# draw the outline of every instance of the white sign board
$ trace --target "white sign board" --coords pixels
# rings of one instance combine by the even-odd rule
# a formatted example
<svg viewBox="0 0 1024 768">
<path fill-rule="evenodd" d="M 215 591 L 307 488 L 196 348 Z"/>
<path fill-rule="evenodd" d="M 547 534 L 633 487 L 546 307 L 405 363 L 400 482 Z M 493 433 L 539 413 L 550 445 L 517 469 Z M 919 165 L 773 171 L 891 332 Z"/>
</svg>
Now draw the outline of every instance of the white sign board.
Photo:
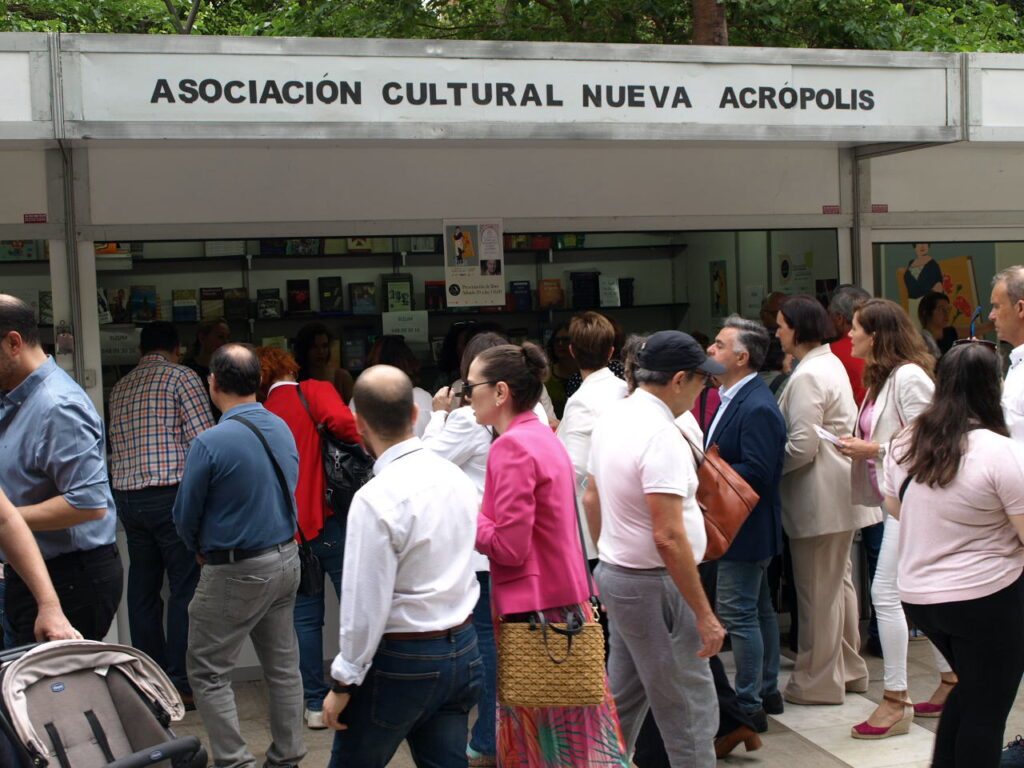
<svg viewBox="0 0 1024 768">
<path fill-rule="evenodd" d="M 383 334 L 402 336 L 407 345 L 414 350 L 418 349 L 425 350 L 429 345 L 428 326 L 429 316 L 427 311 L 412 311 L 410 312 L 383 312 L 381 316 Z"/>
<path fill-rule="evenodd" d="M 30 57 L 29 53 L 6 52 L 0 54 L 0 122 L 32 122 L 32 115 L 30 73 Z"/>
<path fill-rule="evenodd" d="M 69 114 L 70 119 L 92 122 L 270 123 L 564 124 L 794 126 L 931 127 L 948 125 L 946 68 L 834 66 L 640 61 L 499 59 L 432 57 L 254 55 L 81 52 L 80 56 L 81 114 Z"/>
<path fill-rule="evenodd" d="M 506 302 L 505 295 L 502 220 L 444 220 L 444 246 L 447 307 L 503 306 Z"/>
</svg>

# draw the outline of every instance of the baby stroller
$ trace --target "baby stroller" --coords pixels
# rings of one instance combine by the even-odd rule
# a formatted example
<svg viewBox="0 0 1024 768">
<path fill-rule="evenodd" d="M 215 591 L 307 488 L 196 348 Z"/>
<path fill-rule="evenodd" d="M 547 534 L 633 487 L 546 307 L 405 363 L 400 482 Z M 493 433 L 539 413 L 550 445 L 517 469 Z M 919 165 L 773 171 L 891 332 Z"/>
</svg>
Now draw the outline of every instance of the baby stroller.
<svg viewBox="0 0 1024 768">
<path fill-rule="evenodd" d="M 169 728 L 169 723 L 183 719 L 185 706 L 165 673 L 147 656 L 131 647 L 84 640 L 67 640 L 27 646 L 0 653 L 0 740 L 9 739 L 16 768 L 139 768 L 150 765 L 162 768 L 205 768 L 207 755 L 196 737 L 176 738 Z M 3 768 L 8 768 L 9 761 L 0 758 Z"/>
</svg>

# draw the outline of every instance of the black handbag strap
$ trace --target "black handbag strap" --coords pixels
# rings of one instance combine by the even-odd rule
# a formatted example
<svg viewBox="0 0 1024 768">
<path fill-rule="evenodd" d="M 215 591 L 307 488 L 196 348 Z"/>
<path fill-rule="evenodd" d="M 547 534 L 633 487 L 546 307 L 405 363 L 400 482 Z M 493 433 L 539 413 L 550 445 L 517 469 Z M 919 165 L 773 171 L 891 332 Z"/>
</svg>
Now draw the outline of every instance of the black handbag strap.
<svg viewBox="0 0 1024 768">
<path fill-rule="evenodd" d="M 228 418 L 237 421 L 247 427 L 258 438 L 273 466 L 286 503 L 289 504 L 299 537 L 304 548 L 308 548 L 309 544 L 303 533 L 298 521 L 297 512 L 293 495 L 289 490 L 283 471 L 262 432 L 248 420 L 241 416 L 237 415 Z"/>
<path fill-rule="evenodd" d="M 322 428 L 322 424 L 316 421 L 311 411 L 308 401 L 301 388 L 301 384 L 296 384 L 296 390 L 300 401 L 310 418 L 318 432 L 319 433 Z"/>
<path fill-rule="evenodd" d="M 912 475 L 908 474 L 901 486 L 898 493 L 898 497 L 901 504 L 902 504 L 906 493 L 913 479 Z"/>
</svg>

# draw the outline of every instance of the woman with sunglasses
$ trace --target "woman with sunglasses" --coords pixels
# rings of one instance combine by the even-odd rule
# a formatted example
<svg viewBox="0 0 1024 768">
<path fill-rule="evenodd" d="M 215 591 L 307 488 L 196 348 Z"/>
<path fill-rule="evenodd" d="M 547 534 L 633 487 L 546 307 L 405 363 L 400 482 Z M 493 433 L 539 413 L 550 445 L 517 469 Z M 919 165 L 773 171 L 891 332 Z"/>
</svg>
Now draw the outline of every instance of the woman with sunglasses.
<svg viewBox="0 0 1024 768">
<path fill-rule="evenodd" d="M 976 342 L 955 345 L 938 363 L 936 388 L 932 404 L 910 427 L 894 439 L 885 459 L 882 486 L 886 511 L 900 520 L 898 585 L 906 614 L 927 636 L 949 662 L 960 681 L 946 699 L 937 731 L 932 764 L 936 768 L 995 768 L 999 765 L 1003 733 L 1024 669 L 1024 456 L 1009 435 L 1000 405 L 1001 383 L 1000 361 L 991 344 Z"/>
<path fill-rule="evenodd" d="M 852 460 L 852 501 L 879 508 L 882 502 L 878 475 L 891 438 L 914 420 L 930 405 L 934 389 L 932 374 L 934 359 L 903 309 L 894 302 L 883 299 L 868 299 L 855 308 L 850 333 L 853 356 L 865 361 L 863 376 L 866 394 L 859 411 L 853 435 L 844 437 L 839 446 L 840 452 Z M 852 727 L 851 736 L 860 739 L 879 739 L 907 733 L 915 713 L 925 717 L 938 717 L 956 678 L 941 656 L 936 655 L 942 682 L 929 701 L 913 706 L 907 693 L 907 669 L 908 629 L 896 582 L 899 521 L 886 515 L 883 537 L 871 589 L 871 597 L 877 617 L 884 664 L 884 685 L 883 700 L 867 720 Z"/>
<path fill-rule="evenodd" d="M 491 428 L 478 423 L 470 406 L 462 403 L 473 391 L 464 389 L 470 365 L 483 350 L 508 344 L 507 339 L 497 333 L 486 332 L 474 335 L 466 345 L 463 353 L 460 376 L 456 387 L 444 387 L 434 396 L 432 413 L 422 439 L 424 447 L 460 467 L 476 487 L 481 500 L 484 494 L 488 454 L 496 436 Z M 484 664 L 484 682 L 478 704 L 478 716 L 470 734 L 467 755 L 469 768 L 479 768 L 496 765 L 496 653 L 491 609 L 489 561 L 484 555 L 474 553 L 475 569 L 480 587 L 480 595 L 473 614 L 480 654 Z M 544 411 L 538 406 L 534 411 L 540 419 L 547 420 Z"/>
<path fill-rule="evenodd" d="M 484 350 L 471 364 L 464 385 L 477 421 L 500 433 L 490 450 L 476 540 L 478 551 L 490 557 L 494 616 L 518 618 L 541 610 L 551 621 L 564 622 L 572 615 L 579 621 L 590 614 L 590 588 L 575 506 L 575 474 L 567 452 L 550 428 L 533 413 L 548 374 L 548 362 L 541 348 L 529 342 L 521 346 L 508 344 Z M 604 765 L 629 765 L 614 703 L 605 681 L 604 702 L 596 706 L 535 708 L 498 706 L 497 765 L 524 768 L 571 765 L 575 768 Z"/>
<path fill-rule="evenodd" d="M 797 656 L 794 671 L 783 693 L 784 700 L 798 704 L 838 704 L 844 701 L 846 691 L 865 692 L 868 686 L 868 668 L 858 652 L 860 640 L 857 598 L 852 581 L 851 548 L 855 531 L 881 521 L 880 509 L 851 504 L 851 462 L 837 450 L 838 436 L 852 434 L 857 412 L 850 381 L 841 361 L 831 351 L 825 340 L 835 336 L 834 327 L 822 305 L 812 296 L 799 295 L 786 299 L 777 315 L 777 335 L 784 351 L 798 361 L 778 403 L 787 424 L 786 454 L 781 485 L 783 527 L 789 538 L 799 619 Z"/>
</svg>

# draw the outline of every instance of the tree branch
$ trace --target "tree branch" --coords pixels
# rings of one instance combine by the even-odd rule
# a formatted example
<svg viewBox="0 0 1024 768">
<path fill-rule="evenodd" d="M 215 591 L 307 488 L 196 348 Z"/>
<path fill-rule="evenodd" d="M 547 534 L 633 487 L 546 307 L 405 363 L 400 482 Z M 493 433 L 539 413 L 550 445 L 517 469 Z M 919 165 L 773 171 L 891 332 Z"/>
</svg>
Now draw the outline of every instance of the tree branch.
<svg viewBox="0 0 1024 768">
<path fill-rule="evenodd" d="M 192 0 L 192 3 L 190 12 L 184 26 L 184 34 L 190 34 L 194 25 L 198 12 L 202 3 L 202 0 Z"/>
<path fill-rule="evenodd" d="M 171 22 L 174 27 L 179 34 L 186 34 L 179 17 L 177 9 L 171 0 L 164 0 L 164 3 L 168 10 Z"/>
</svg>

